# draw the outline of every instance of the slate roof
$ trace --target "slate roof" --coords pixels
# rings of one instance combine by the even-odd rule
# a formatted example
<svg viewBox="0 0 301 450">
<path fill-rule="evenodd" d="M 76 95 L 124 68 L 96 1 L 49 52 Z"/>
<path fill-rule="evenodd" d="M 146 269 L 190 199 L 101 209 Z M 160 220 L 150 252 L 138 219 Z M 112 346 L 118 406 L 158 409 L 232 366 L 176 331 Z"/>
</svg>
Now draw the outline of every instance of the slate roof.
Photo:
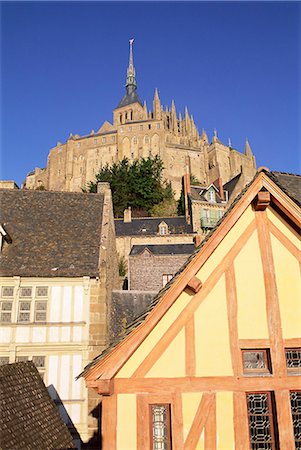
<svg viewBox="0 0 301 450">
<path fill-rule="evenodd" d="M 194 252 L 195 246 L 194 244 L 166 244 L 161 245 L 135 245 L 131 248 L 130 256 L 135 256 L 141 254 L 147 248 L 152 254 L 157 255 L 165 255 L 169 256 L 174 255 L 188 255 Z"/>
<path fill-rule="evenodd" d="M 99 275 L 98 266 L 103 206 L 103 194 L 55 192 L 26 190 L 9 190 L 2 189 L 0 193 L 0 222 L 12 240 L 12 244 L 5 244 L 0 255 L 0 275 L 5 276 L 65 277 L 89 276 L 94 277 Z"/>
<path fill-rule="evenodd" d="M 180 216 L 178 217 L 167 217 L 169 218 L 162 217 L 156 218 L 152 217 L 146 218 L 133 218 L 131 222 L 123 222 L 123 219 L 114 219 L 115 227 L 116 237 L 121 236 L 129 236 L 138 235 L 143 236 L 158 235 L 158 227 L 161 222 L 165 222 L 168 226 L 169 234 L 188 234 L 193 233 L 192 225 L 187 223 L 185 217 Z"/>
<path fill-rule="evenodd" d="M 208 191 L 208 187 L 193 186 L 192 184 L 191 189 L 190 197 L 192 201 L 200 201 L 205 202 L 211 205 L 220 204 L 225 205 L 225 203 L 220 197 L 217 191 L 215 189 L 216 201 L 214 202 L 209 202 L 207 198 L 206 198 L 204 194 Z"/>
<path fill-rule="evenodd" d="M 134 91 L 128 92 L 128 90 L 122 99 L 119 103 L 116 109 L 126 106 L 133 103 L 138 102 L 142 107 L 142 103 L 135 89 Z"/>
<path fill-rule="evenodd" d="M 225 191 L 228 191 L 228 197 L 230 200 L 233 191 L 239 181 L 239 180 L 242 175 L 240 172 L 239 174 L 234 177 L 222 186 Z"/>
<path fill-rule="evenodd" d="M 105 349 L 101 354 L 96 357 L 86 366 L 81 374 L 76 378 L 78 378 L 84 375 L 124 339 L 136 328 L 141 324 L 160 301 L 165 293 L 190 263 L 197 253 L 199 253 L 207 242 L 215 232 L 219 226 L 225 219 L 252 184 L 258 176 L 260 172 L 257 172 L 254 177 L 250 182 L 235 199 L 229 208 L 217 223 L 215 227 L 209 232 L 201 243 L 189 257 L 187 260 L 174 276 L 158 293 L 143 313 L 136 317 L 126 328 L 123 335 L 120 336 Z M 261 170 L 273 181 L 296 203 L 301 207 L 301 203 L 298 199 L 298 193 L 301 188 L 301 176 L 293 174 L 286 174 L 278 172 L 272 172 L 265 170 Z M 286 183 L 284 187 L 281 183 L 279 174 L 285 175 L 289 175 L 290 184 L 286 177 L 281 178 Z M 289 183 L 293 189 L 294 194 L 286 188 Z"/>
<path fill-rule="evenodd" d="M 287 194 L 289 196 L 293 199 L 298 202 L 299 206 L 301 203 L 301 175 L 282 172 L 278 172 L 274 171 L 272 173 L 275 179 L 273 180 L 282 187 L 282 188 Z"/>
<path fill-rule="evenodd" d="M 75 448 L 71 436 L 45 386 L 36 368 L 31 361 L 28 362 L 22 362 L 0 366 L 0 450 L 44 450 L 71 449 Z"/>
</svg>

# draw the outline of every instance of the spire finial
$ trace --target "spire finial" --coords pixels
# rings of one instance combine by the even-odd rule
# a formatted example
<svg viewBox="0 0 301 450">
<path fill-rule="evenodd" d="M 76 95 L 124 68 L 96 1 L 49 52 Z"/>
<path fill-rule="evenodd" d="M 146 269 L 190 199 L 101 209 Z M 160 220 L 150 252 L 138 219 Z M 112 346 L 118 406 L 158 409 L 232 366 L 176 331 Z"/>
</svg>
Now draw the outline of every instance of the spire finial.
<svg viewBox="0 0 301 450">
<path fill-rule="evenodd" d="M 232 148 L 232 143 L 230 138 L 228 138 L 228 147 L 231 148 Z"/>
<path fill-rule="evenodd" d="M 134 40 L 133 38 L 129 40 L 130 47 L 129 58 L 129 63 L 127 71 L 126 87 L 130 86 L 131 85 L 135 87 L 136 87 L 135 68 L 134 69 L 133 56 L 133 52 L 132 48 Z"/>
<path fill-rule="evenodd" d="M 246 138 L 245 147 L 245 152 L 244 152 L 246 156 L 250 157 L 254 155 L 253 154 L 249 143 L 248 138 Z"/>
</svg>

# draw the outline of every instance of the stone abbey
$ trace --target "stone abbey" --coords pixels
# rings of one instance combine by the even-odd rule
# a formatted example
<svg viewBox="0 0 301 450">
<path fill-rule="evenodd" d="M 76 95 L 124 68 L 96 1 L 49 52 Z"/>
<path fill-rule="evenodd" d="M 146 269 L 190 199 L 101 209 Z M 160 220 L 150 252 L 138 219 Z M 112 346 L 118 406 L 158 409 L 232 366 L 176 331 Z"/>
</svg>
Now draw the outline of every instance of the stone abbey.
<svg viewBox="0 0 301 450">
<path fill-rule="evenodd" d="M 133 60 L 132 40 L 130 40 L 129 64 L 127 69 L 126 88 L 126 93 L 113 112 L 113 125 L 106 120 L 97 132 L 92 131 L 87 136 L 71 135 L 64 144 L 60 143 L 50 150 L 46 169 L 37 168 L 26 176 L 25 187 L 29 189 L 43 188 L 56 191 L 81 191 L 102 167 L 119 161 L 126 157 L 131 161 L 136 159 L 159 155 L 164 165 L 164 177 L 171 183 L 177 198 L 180 193 L 183 174 L 188 172 L 195 176 L 202 185 L 208 185 L 221 177 L 223 184 L 240 173 L 243 174 L 244 184 L 251 180 L 256 170 L 255 158 L 247 140 L 244 153 L 241 153 L 230 146 L 220 142 L 215 131 L 211 144 L 204 129 L 200 135 L 192 117 L 186 108 L 183 116 L 177 113 L 174 101 L 169 109 L 162 107 L 157 89 L 155 90 L 152 112 L 147 109 L 146 102 L 142 103 L 137 93 L 136 75 Z"/>
</svg>

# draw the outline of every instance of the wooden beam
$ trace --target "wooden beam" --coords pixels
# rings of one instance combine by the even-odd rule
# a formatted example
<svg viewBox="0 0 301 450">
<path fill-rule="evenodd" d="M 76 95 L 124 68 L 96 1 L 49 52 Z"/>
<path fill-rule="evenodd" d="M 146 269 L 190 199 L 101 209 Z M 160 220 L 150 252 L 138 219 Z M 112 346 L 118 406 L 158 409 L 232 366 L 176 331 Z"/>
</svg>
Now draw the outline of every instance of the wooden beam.
<svg viewBox="0 0 301 450">
<path fill-rule="evenodd" d="M 117 418 L 117 395 L 113 395 L 111 396 L 103 397 L 102 402 L 102 450 L 116 450 L 116 440 Z"/>
<path fill-rule="evenodd" d="M 186 376 L 195 376 L 196 365 L 196 361 L 195 336 L 195 332 L 194 315 L 192 315 L 185 325 L 185 356 Z"/>
<path fill-rule="evenodd" d="M 193 276 L 187 284 L 187 287 L 195 293 L 199 292 L 199 291 L 202 287 L 202 282 L 195 276 Z"/>
<path fill-rule="evenodd" d="M 247 401 L 245 392 L 234 392 L 233 396 L 234 408 L 234 423 L 235 445 L 235 450 L 245 450 L 250 448 L 249 437 L 249 426 L 248 422 Z"/>
<path fill-rule="evenodd" d="M 276 389 L 275 394 L 276 406 L 278 427 L 279 437 L 279 442 L 281 450 L 295 450 L 295 444 L 293 424 L 292 419 L 290 399 L 290 394 L 289 390 L 285 390 L 277 391 Z"/>
<path fill-rule="evenodd" d="M 253 202 L 253 204 L 255 211 L 263 211 L 270 205 L 271 199 L 270 192 L 266 191 L 260 191 L 256 197 Z"/>
<path fill-rule="evenodd" d="M 202 432 L 205 426 L 206 421 L 209 414 L 210 414 L 212 402 L 215 402 L 215 397 L 214 393 L 205 392 L 202 397 L 198 408 L 190 429 L 184 444 L 184 450 L 191 450 L 195 449 L 200 438 Z"/>
</svg>

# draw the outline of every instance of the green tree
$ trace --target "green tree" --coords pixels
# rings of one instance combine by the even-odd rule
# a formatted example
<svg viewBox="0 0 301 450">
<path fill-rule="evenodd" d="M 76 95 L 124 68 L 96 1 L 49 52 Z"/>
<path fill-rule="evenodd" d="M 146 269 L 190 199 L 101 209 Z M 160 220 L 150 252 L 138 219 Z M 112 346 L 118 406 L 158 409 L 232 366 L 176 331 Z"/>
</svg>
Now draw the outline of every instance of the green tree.
<svg viewBox="0 0 301 450">
<path fill-rule="evenodd" d="M 97 192 L 97 182 L 109 182 L 111 187 L 114 213 L 115 217 L 122 217 L 124 209 L 130 206 L 135 214 L 135 210 L 144 210 L 149 214 L 153 206 L 158 204 L 164 200 L 173 198 L 173 192 L 170 184 L 162 181 L 163 161 L 157 156 L 153 158 L 149 157 L 145 159 L 135 160 L 131 165 L 126 157 L 119 162 L 115 163 L 111 166 L 107 165 L 100 170 L 96 176 L 95 181 L 91 181 L 87 187 L 87 192 Z"/>
</svg>

